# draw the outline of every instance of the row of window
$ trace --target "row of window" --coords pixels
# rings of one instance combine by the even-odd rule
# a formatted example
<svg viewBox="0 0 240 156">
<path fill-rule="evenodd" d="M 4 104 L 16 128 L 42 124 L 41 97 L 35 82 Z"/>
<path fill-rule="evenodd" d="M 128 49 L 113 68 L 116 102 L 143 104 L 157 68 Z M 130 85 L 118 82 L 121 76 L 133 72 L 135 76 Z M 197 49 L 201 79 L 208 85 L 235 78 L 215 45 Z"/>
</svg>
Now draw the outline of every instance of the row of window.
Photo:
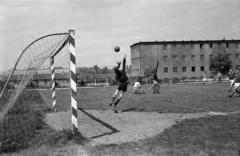
<svg viewBox="0 0 240 156">
<path fill-rule="evenodd" d="M 164 73 L 168 73 L 169 69 L 168 67 L 165 67 L 163 68 L 164 72 L 163 70 Z M 176 67 L 171 68 L 173 69 L 173 73 L 174 71 L 175 73 L 180 71 L 177 70 L 180 68 Z M 194 66 L 192 66 L 191 69 L 192 72 L 195 72 L 196 71 L 196 67 Z M 205 71 L 205 67 L 204 66 L 200 66 L 200 71 Z M 182 72 L 186 72 L 187 71 L 187 67 L 182 67 Z M 140 72 L 140 69 L 138 68 L 134 69 L 131 70 L 133 71 Z M 240 65 L 236 65 L 236 70 L 240 69 Z M 212 71 L 211 67 L 209 67 L 209 70 Z"/>
<path fill-rule="evenodd" d="M 176 61 L 180 58 L 176 55 L 173 55 L 172 58 L 173 61 Z M 186 55 L 182 55 L 181 58 L 182 61 L 186 61 L 187 60 L 187 56 Z M 240 55 L 238 52 L 236 55 L 235 53 L 235 58 L 236 60 L 240 60 Z M 190 58 L 192 61 L 195 61 L 196 57 L 196 55 L 191 55 Z M 202 55 L 204 54 L 200 55 L 200 60 L 203 61 L 204 59 L 204 55 Z M 168 60 L 168 56 L 163 56 L 163 60 L 166 61 Z M 228 54 L 228 56 L 231 60 L 232 59 L 232 55 L 230 54 Z M 213 55 L 209 55 L 209 58 L 212 59 Z"/>
<path fill-rule="evenodd" d="M 136 68 L 132 69 L 132 71 L 140 72 L 140 69 L 139 68 Z"/>
<path fill-rule="evenodd" d="M 216 44 L 217 48 L 229 48 L 230 44 L 228 43 L 218 43 Z M 190 45 L 185 44 L 178 44 L 179 45 L 182 47 L 180 48 L 184 48 L 182 49 L 190 47 L 192 50 L 195 46 L 195 44 L 188 44 Z M 177 47 L 177 44 L 175 44 L 171 44 L 171 46 L 173 49 Z M 234 43 L 234 47 L 237 48 L 239 47 L 239 43 Z M 211 43 L 207 44 L 209 46 L 209 48 L 213 48 L 213 43 Z M 165 44 L 161 47 L 163 47 L 163 49 L 167 49 L 167 44 Z M 199 45 L 200 50 L 202 48 L 204 44 L 200 44 Z M 205 44 L 206 46 L 206 42 Z"/>
<path fill-rule="evenodd" d="M 178 67 L 173 67 L 173 71 L 174 73 L 178 72 L 179 67 L 178 69 Z M 170 69 L 168 67 L 164 67 L 164 73 L 168 73 L 168 69 Z M 192 72 L 195 72 L 196 71 L 196 67 L 194 66 L 192 66 L 191 69 Z M 205 67 L 204 66 L 200 66 L 200 71 L 205 71 Z M 187 67 L 182 67 L 182 72 L 186 72 L 187 71 Z M 236 70 L 239 70 L 240 69 L 240 65 L 236 65 Z M 209 70 L 212 71 L 211 67 L 209 67 Z"/>
<path fill-rule="evenodd" d="M 176 72 L 174 73 L 178 72 L 178 67 L 173 67 L 173 72 Z M 196 67 L 194 66 L 192 66 L 191 69 L 192 72 L 195 72 L 196 71 Z M 168 67 L 164 67 L 164 73 L 167 73 L 169 68 Z M 186 72 L 187 71 L 187 67 L 182 67 L 182 72 Z M 202 71 L 204 71 L 204 66 L 201 66 L 200 69 Z"/>
</svg>

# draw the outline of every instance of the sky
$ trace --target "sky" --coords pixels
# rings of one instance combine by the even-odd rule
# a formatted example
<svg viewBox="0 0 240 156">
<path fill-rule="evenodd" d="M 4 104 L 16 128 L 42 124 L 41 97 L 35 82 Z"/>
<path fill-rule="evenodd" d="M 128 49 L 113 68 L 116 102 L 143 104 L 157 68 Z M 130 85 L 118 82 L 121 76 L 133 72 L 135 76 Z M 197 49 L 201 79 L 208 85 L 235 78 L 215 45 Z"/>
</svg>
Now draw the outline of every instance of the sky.
<svg viewBox="0 0 240 156">
<path fill-rule="evenodd" d="M 131 64 L 130 45 L 142 41 L 185 40 L 195 40 L 234 39 L 240 39 L 240 0 L 10 0 L 0 0 L 0 71 L 8 70 L 13 67 L 22 50 L 32 41 L 42 36 L 53 33 L 66 32 L 70 29 L 74 29 L 76 34 L 76 44 L 77 66 L 86 67 L 96 65 L 102 67 L 106 66 L 113 67 L 126 53 L 127 57 L 127 63 Z M 121 49 L 120 53 L 115 53 L 113 49 L 117 44 Z"/>
</svg>

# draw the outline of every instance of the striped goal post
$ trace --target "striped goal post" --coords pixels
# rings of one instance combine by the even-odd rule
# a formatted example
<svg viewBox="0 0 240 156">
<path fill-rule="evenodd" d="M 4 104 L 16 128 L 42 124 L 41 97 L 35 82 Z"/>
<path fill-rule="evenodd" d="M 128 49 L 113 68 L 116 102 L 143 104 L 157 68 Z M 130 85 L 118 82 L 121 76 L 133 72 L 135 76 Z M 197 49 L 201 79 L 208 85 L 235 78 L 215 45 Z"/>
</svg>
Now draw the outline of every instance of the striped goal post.
<svg viewBox="0 0 240 156">
<path fill-rule="evenodd" d="M 69 64 L 70 72 L 70 90 L 71 102 L 70 100 L 71 106 L 71 119 L 72 129 L 74 133 L 78 132 L 78 128 L 77 109 L 77 87 L 76 68 L 76 61 L 75 42 L 75 31 L 73 30 L 69 30 L 68 41 L 70 56 L 70 66 Z M 56 88 L 54 64 L 54 56 L 58 55 L 57 54 L 56 52 L 50 59 L 51 71 L 52 89 L 52 95 L 53 111 L 56 111 Z"/>
<path fill-rule="evenodd" d="M 51 75 L 52 87 L 52 97 L 53 107 L 53 111 L 57 112 L 56 111 L 56 88 L 55 90 L 56 87 L 55 76 L 54 61 L 54 57 L 51 57 L 50 60 Z"/>
<path fill-rule="evenodd" d="M 68 37 L 69 42 L 70 60 L 70 84 L 71 90 L 70 88 L 71 102 L 71 115 L 72 127 L 74 133 L 78 132 L 78 128 L 77 111 L 77 87 L 76 82 L 77 84 L 76 69 L 76 64 L 75 41 L 75 31 L 73 30 L 69 30 L 69 39 Z"/>
</svg>

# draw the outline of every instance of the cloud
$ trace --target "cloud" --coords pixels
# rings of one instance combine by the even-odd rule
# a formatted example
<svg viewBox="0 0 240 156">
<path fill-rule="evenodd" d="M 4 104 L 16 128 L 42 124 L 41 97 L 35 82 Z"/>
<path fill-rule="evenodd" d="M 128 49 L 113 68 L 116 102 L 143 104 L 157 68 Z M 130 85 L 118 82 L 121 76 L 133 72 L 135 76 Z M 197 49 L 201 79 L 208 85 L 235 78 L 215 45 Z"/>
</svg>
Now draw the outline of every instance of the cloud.
<svg viewBox="0 0 240 156">
<path fill-rule="evenodd" d="M 111 66 L 126 53 L 128 54 L 128 62 L 130 62 L 130 48 L 129 46 L 139 41 L 172 40 L 184 40 L 217 39 L 225 37 L 239 39 L 240 16 L 240 0 L 234 0 L 229 1 L 223 0 L 175 0 L 130 0 L 126 1 L 118 0 L 58 0 L 13 0 L 9 1 L 0 1 L 0 60 L 1 58 L 0 70 L 9 69 L 17 58 L 21 50 L 34 39 L 47 34 L 59 32 L 65 32 L 69 29 L 76 29 L 76 45 L 78 66 L 89 66 L 95 64 L 102 66 Z M 119 54 L 113 52 L 114 45 L 120 45 L 122 50 Z"/>
</svg>

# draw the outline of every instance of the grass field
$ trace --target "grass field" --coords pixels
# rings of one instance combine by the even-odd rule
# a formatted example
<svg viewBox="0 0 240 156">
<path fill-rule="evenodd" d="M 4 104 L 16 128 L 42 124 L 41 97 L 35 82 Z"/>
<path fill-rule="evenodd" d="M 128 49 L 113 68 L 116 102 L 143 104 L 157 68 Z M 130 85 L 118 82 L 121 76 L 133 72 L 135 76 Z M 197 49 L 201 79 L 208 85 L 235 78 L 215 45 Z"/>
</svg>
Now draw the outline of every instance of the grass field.
<svg viewBox="0 0 240 156">
<path fill-rule="evenodd" d="M 184 113 L 197 112 L 218 111 L 225 112 L 240 111 L 239 98 L 235 97 L 231 98 L 228 97 L 228 92 L 227 92 L 229 85 L 228 83 L 223 83 L 221 84 L 211 84 L 204 86 L 201 84 L 187 84 L 183 85 L 181 84 L 177 84 L 172 86 L 166 85 L 161 85 L 161 94 L 151 94 L 151 90 L 146 90 L 151 86 L 145 85 L 144 87 L 147 94 L 137 95 L 132 93 L 131 87 L 129 87 L 127 92 L 122 100 L 119 105 L 119 108 L 123 110 L 131 109 L 135 109 L 145 111 L 149 111 L 168 112 L 177 113 L 181 112 Z M 78 88 L 78 106 L 84 109 L 97 110 L 105 110 L 109 109 L 108 104 L 116 88 L 117 87 L 111 87 L 107 88 Z M 63 89 L 59 89 L 56 94 L 57 98 L 57 107 L 58 111 L 65 111 L 71 109 L 69 104 L 70 99 L 69 90 Z M 40 92 L 43 94 L 48 104 L 51 105 L 51 90 L 44 90 Z"/>
<path fill-rule="evenodd" d="M 95 156 L 102 155 L 135 155 L 158 156 L 238 156 L 240 145 L 240 114 L 234 114 L 236 115 L 224 116 L 217 116 L 207 117 L 196 119 L 188 119 L 165 130 L 163 133 L 156 136 L 135 142 L 124 143 L 120 145 L 113 144 L 108 146 L 104 145 L 99 146 L 89 149 L 89 153 Z"/>
<path fill-rule="evenodd" d="M 90 155 L 152 155 L 156 156 L 160 155 L 167 156 L 181 156 L 185 155 L 204 156 L 237 156 L 239 151 L 240 129 L 240 113 L 235 113 L 235 114 L 223 116 L 223 115 L 210 116 L 194 119 L 190 119 L 184 120 L 167 129 L 162 133 L 150 138 L 143 139 L 136 142 L 129 142 L 120 144 L 116 144 L 92 146 L 83 146 L 84 150 Z M 151 90 L 146 90 L 151 86 L 147 85 L 143 86 L 147 94 L 139 95 L 133 94 L 130 86 L 125 96 L 119 104 L 119 108 L 123 110 L 138 110 L 147 112 L 174 113 L 183 113 L 206 112 L 212 111 L 219 112 L 235 112 L 240 111 L 240 106 L 239 97 L 228 98 L 228 91 L 229 84 L 225 83 L 220 84 L 209 84 L 206 86 L 199 84 L 176 84 L 172 86 L 166 85 L 161 85 L 161 94 L 151 94 Z M 114 87 L 110 87 L 108 88 L 78 88 L 78 107 L 88 110 L 106 110 L 110 109 L 108 104 L 116 88 Z M 40 150 L 35 148 L 29 151 L 23 151 L 18 155 L 78 155 L 79 148 L 76 144 L 70 145 L 67 143 L 66 145 L 41 147 Z M 57 89 L 57 111 L 66 111 L 70 110 L 70 101 L 69 90 L 63 89 Z M 46 103 L 51 106 L 51 90 L 41 90 L 40 92 L 44 97 Z M 52 137 L 52 135 L 45 135 L 45 131 L 41 135 L 46 138 L 46 136 Z M 60 139 L 58 134 L 56 140 Z M 52 138 L 48 138 L 49 142 Z"/>
</svg>

